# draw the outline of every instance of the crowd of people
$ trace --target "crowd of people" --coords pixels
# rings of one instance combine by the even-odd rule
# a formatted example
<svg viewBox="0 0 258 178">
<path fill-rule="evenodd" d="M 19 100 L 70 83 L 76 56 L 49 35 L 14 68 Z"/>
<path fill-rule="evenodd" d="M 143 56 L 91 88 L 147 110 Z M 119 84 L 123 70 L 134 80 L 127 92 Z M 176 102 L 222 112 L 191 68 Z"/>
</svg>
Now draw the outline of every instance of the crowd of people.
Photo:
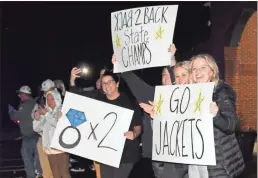
<svg viewBox="0 0 258 178">
<path fill-rule="evenodd" d="M 174 55 L 176 51 L 175 45 L 171 44 L 168 50 L 171 55 L 171 65 L 164 68 L 162 72 L 162 85 L 181 85 L 198 83 L 215 82 L 215 86 L 213 94 L 213 101 L 210 105 L 210 112 L 213 116 L 214 139 L 215 143 L 216 161 L 216 166 L 204 166 L 152 161 L 152 167 L 156 178 L 235 178 L 241 174 L 245 167 L 244 160 L 236 139 L 235 135 L 239 122 L 236 113 L 236 94 L 230 85 L 219 79 L 219 70 L 215 60 L 211 55 L 205 54 L 201 54 L 194 56 L 189 60 L 181 62 L 176 62 Z M 101 70 L 99 78 L 96 82 L 96 89 L 90 91 L 86 91 L 76 85 L 76 79 L 79 78 L 82 71 L 80 68 L 72 68 L 70 75 L 70 84 L 69 91 L 78 94 L 108 103 L 133 110 L 134 114 L 128 131 L 124 133 L 126 140 L 119 168 L 115 168 L 101 163 L 94 162 L 97 178 L 128 178 L 136 162 L 140 161 L 141 155 L 141 151 L 140 144 L 142 144 L 143 157 L 152 158 L 152 127 L 154 116 L 154 99 L 155 87 L 148 84 L 132 72 L 126 72 L 119 74 L 115 74 L 110 70 Z M 30 88 L 26 86 L 21 87 L 18 93 L 21 103 L 18 111 L 10 107 L 9 112 L 11 120 L 19 120 L 20 129 L 23 136 L 22 146 L 21 151 L 24 162 L 26 173 L 28 178 L 33 178 L 42 176 L 45 178 L 70 178 L 69 163 L 69 154 L 62 151 L 51 148 L 50 145 L 58 120 L 62 115 L 61 111 L 65 90 L 64 84 L 60 80 L 54 81 L 48 79 L 41 84 L 42 97 L 32 98 Z M 127 94 L 119 90 L 120 79 L 123 79 L 136 100 L 132 100 Z M 114 64 L 118 61 L 113 54 L 111 62 Z"/>
</svg>

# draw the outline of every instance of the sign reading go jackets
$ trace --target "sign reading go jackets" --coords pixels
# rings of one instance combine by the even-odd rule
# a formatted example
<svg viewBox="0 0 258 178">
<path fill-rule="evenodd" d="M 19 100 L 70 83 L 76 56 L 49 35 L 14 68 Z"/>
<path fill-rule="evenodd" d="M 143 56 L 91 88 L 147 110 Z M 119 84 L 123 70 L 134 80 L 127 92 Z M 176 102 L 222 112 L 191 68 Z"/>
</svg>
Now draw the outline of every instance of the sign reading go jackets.
<svg viewBox="0 0 258 178">
<path fill-rule="evenodd" d="M 168 51 L 169 44 L 172 44 L 173 36 L 177 13 L 178 5 L 172 5 L 168 6 L 152 6 L 148 7 L 136 8 L 125 10 L 115 12 L 111 13 L 111 26 L 113 47 L 115 55 L 116 55 L 117 61 L 114 65 L 114 71 L 115 73 L 134 70 L 146 68 L 162 66 L 166 66 L 170 65 L 171 61 L 171 55 Z"/>
<path fill-rule="evenodd" d="M 59 120 L 52 141 L 51 147 L 60 150 L 105 164 L 115 167 L 119 167 L 122 154 L 124 148 L 125 140 L 124 133 L 128 131 L 131 121 L 133 115 L 133 111 L 128 109 L 123 108 L 102 102 L 89 98 L 67 92 L 66 93 L 62 110 L 62 116 Z"/>
<path fill-rule="evenodd" d="M 152 159 L 160 161 L 177 163 L 204 165 L 216 165 L 214 140 L 213 127 L 213 117 L 209 111 L 210 104 L 212 103 L 212 96 L 214 87 L 214 83 L 205 83 L 201 84 L 182 85 L 162 86 L 157 86 L 155 90 L 155 113 L 153 127 L 153 142 Z"/>
</svg>

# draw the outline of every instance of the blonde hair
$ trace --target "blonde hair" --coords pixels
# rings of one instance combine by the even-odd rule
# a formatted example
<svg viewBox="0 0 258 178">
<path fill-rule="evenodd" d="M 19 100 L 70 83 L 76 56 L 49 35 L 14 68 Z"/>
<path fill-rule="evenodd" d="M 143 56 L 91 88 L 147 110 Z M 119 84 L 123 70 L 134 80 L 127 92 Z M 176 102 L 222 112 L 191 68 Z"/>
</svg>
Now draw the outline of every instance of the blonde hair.
<svg viewBox="0 0 258 178">
<path fill-rule="evenodd" d="M 219 80 L 219 70 L 217 64 L 215 60 L 211 55 L 207 54 L 199 54 L 194 56 L 190 59 L 191 63 L 190 65 L 191 71 L 193 67 L 193 63 L 196 59 L 201 58 L 206 60 L 208 64 L 208 66 L 212 69 L 213 73 L 211 78 L 211 82 L 215 82 L 215 84 L 216 86 Z"/>
<path fill-rule="evenodd" d="M 189 84 L 193 83 L 192 82 L 191 71 L 190 63 L 192 62 L 188 61 L 181 61 L 183 62 L 179 62 L 175 64 L 173 71 L 173 72 L 175 76 L 175 70 L 180 67 L 186 70 L 189 74 Z M 176 84 L 176 80 L 175 82 L 172 84 Z"/>
<path fill-rule="evenodd" d="M 183 62 L 179 62 L 175 64 L 173 72 L 174 72 L 175 75 L 175 69 L 181 67 L 188 71 L 190 73 L 191 72 L 190 61 L 181 61 Z"/>
</svg>

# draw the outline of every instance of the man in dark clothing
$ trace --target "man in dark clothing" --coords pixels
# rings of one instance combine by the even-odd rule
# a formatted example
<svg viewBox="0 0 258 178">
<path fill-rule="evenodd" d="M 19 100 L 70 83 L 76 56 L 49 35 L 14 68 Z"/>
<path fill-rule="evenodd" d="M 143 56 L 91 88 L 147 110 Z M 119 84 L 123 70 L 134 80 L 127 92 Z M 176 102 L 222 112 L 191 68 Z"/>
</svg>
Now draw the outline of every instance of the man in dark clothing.
<svg viewBox="0 0 258 178">
<path fill-rule="evenodd" d="M 38 135 L 33 129 L 33 118 L 31 117 L 31 113 L 36 103 L 35 99 L 34 99 L 30 96 L 31 94 L 31 89 L 27 86 L 22 86 L 18 92 L 18 95 L 21 101 L 21 103 L 18 110 L 16 110 L 12 108 L 9 109 L 9 115 L 12 120 L 20 121 L 19 122 L 19 124 L 22 136 L 23 137 L 22 142 L 21 155 L 22 155 L 25 167 L 26 175 L 27 173 L 27 178 L 35 178 L 37 172 L 37 176 L 41 176 L 42 172 L 39 160 L 37 148 Z"/>
</svg>

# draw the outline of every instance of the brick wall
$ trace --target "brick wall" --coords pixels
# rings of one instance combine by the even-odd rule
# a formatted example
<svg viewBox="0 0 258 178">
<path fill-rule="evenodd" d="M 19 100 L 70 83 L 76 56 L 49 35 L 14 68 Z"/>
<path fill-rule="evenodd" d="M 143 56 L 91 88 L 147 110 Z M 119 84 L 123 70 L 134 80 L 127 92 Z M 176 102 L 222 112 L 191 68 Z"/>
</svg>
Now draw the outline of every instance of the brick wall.
<svg viewBox="0 0 258 178">
<path fill-rule="evenodd" d="M 247 118 L 243 124 L 243 127 L 256 129 L 257 125 L 257 65 L 257 10 L 251 17 L 245 27 L 238 47 L 224 47 L 225 67 L 225 80 L 234 88 L 237 93 L 238 97 L 237 102 L 237 112 L 239 116 L 244 116 Z"/>
</svg>

